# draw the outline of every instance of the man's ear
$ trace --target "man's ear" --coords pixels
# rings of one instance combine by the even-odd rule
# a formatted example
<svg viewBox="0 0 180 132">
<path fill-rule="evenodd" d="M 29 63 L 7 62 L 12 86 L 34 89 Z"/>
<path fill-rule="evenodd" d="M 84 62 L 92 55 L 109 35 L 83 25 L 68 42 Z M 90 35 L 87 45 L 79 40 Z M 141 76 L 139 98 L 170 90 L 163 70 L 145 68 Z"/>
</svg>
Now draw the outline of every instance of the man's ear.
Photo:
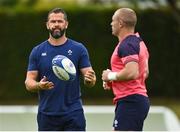
<svg viewBox="0 0 180 132">
<path fill-rule="evenodd" d="M 47 21 L 46 23 L 46 27 L 49 31 L 49 26 Z"/>
<path fill-rule="evenodd" d="M 66 30 L 68 27 L 68 20 L 66 23 Z"/>
<path fill-rule="evenodd" d="M 124 26 L 124 24 L 122 20 L 119 21 L 119 26 L 122 27 Z"/>
</svg>

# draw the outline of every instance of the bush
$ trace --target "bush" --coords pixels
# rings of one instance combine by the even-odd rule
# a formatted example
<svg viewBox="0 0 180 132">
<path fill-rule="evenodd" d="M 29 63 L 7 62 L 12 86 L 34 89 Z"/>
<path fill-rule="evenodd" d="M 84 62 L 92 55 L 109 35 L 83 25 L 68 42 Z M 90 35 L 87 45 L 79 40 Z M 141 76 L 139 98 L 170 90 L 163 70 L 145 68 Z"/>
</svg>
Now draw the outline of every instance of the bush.
<svg viewBox="0 0 180 132">
<path fill-rule="evenodd" d="M 5 12 L 0 12 L 0 23 L 1 27 L 0 37 L 1 35 L 0 44 L 1 67 L 0 99 L 31 99 L 37 96 L 26 91 L 24 84 L 29 53 L 34 46 L 48 38 L 48 33 L 45 25 L 46 17 L 48 10 L 44 10 L 36 12 L 37 10 L 20 11 L 15 14 L 9 14 Z M 140 34 L 146 43 L 150 53 L 150 75 L 147 84 L 148 91 L 150 96 L 179 96 L 180 94 L 178 78 L 179 80 L 179 70 L 180 64 L 178 60 L 180 44 L 179 40 L 180 32 L 178 23 L 175 20 L 169 10 L 147 10 L 141 11 L 137 10 L 139 21 L 136 29 L 140 32 Z M 66 8 L 69 18 L 69 27 L 67 32 L 67 36 L 83 43 L 88 49 L 93 68 L 94 68 L 97 76 L 97 83 L 95 87 L 90 89 L 82 85 L 82 97 L 101 97 L 112 96 L 112 91 L 104 91 L 102 87 L 101 74 L 103 70 L 110 67 L 109 61 L 115 46 L 118 42 L 117 38 L 111 35 L 111 27 L 110 25 L 112 18 L 111 18 L 116 8 L 110 8 L 106 9 L 102 8 L 80 8 Z"/>
</svg>

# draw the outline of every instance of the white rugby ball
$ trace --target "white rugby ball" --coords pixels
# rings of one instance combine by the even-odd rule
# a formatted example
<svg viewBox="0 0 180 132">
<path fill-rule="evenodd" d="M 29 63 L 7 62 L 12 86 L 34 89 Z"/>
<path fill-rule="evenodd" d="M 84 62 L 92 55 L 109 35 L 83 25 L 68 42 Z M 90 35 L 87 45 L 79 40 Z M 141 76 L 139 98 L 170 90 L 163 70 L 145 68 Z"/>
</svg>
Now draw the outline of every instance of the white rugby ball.
<svg viewBox="0 0 180 132">
<path fill-rule="evenodd" d="M 52 60 L 52 69 L 55 75 L 60 79 L 66 81 L 71 81 L 75 79 L 76 75 L 76 69 L 73 63 L 70 59 L 65 56 L 61 55 L 59 55 L 55 56 Z"/>
</svg>

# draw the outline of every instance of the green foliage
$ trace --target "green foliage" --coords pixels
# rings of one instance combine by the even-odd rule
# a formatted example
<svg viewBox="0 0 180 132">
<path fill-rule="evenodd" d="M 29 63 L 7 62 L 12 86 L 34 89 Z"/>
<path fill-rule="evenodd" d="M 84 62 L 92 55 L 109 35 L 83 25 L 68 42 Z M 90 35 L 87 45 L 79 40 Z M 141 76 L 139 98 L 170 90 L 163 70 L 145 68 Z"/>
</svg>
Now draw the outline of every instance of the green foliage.
<svg viewBox="0 0 180 132">
<path fill-rule="evenodd" d="M 0 6 L 11 6 L 9 7 L 16 5 L 17 4 L 19 0 L 0 0 Z"/>
<path fill-rule="evenodd" d="M 48 38 L 48 33 L 45 24 L 46 19 L 49 8 L 40 10 L 36 8 L 17 8 L 16 6 L 14 13 L 12 10 L 8 12 L 0 12 L 0 30 L 1 28 L 0 37 L 1 35 L 0 44 L 1 75 L 0 84 L 0 99 L 27 99 L 36 98 L 38 95 L 30 93 L 25 90 L 24 82 L 26 74 L 26 70 L 28 62 L 28 57 L 31 50 L 34 46 Z M 180 64 L 178 60 L 179 53 L 180 33 L 179 26 L 173 17 L 172 13 L 168 10 L 154 10 L 137 10 L 139 21 L 136 29 L 140 32 L 140 34 L 147 44 L 150 52 L 150 75 L 147 81 L 148 92 L 150 96 L 180 96 L 179 81 L 179 70 Z M 70 6 L 63 8 L 67 11 L 69 20 L 69 27 L 67 31 L 67 36 L 83 43 L 88 49 L 93 67 L 97 76 L 97 85 L 93 88 L 86 88 L 82 83 L 82 97 L 101 97 L 112 96 L 112 91 L 104 91 L 102 87 L 101 74 L 104 69 L 110 68 L 109 60 L 115 47 L 118 42 L 117 38 L 111 35 L 111 18 L 116 8 L 101 8 L 100 6 L 94 7 L 75 7 Z"/>
</svg>

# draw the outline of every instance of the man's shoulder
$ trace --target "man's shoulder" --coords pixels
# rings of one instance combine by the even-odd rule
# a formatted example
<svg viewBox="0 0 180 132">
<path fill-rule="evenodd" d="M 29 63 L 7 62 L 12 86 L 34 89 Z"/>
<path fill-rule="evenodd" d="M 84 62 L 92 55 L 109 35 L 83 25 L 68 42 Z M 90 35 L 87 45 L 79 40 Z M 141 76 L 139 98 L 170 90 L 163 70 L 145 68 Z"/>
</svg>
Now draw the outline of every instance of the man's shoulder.
<svg viewBox="0 0 180 132">
<path fill-rule="evenodd" d="M 139 44 L 141 40 L 142 42 L 142 39 L 138 36 L 136 35 L 130 35 L 126 37 L 122 42 L 122 43 L 135 44 Z"/>
<path fill-rule="evenodd" d="M 76 45 L 82 45 L 82 43 L 72 39 L 68 38 L 69 43 Z"/>
<path fill-rule="evenodd" d="M 130 35 L 126 37 L 121 43 L 118 48 L 118 54 L 123 57 L 136 54 L 139 54 L 140 48 L 140 42 L 142 41 L 141 38 L 137 37 L 139 36 L 134 35 Z"/>
<path fill-rule="evenodd" d="M 137 48 L 138 50 L 139 46 L 139 45 L 142 40 L 141 38 L 135 35 L 130 35 L 128 36 L 123 40 L 119 46 L 119 48 L 125 49 L 124 48 L 126 49 L 132 47 L 130 48 L 135 48 L 136 49 Z"/>
<path fill-rule="evenodd" d="M 84 44 L 75 40 L 71 39 L 68 39 L 69 43 L 75 47 L 76 47 L 79 48 L 77 47 L 81 48 L 85 48 Z"/>
<path fill-rule="evenodd" d="M 34 48 L 35 50 L 40 49 L 45 46 L 48 42 L 47 40 L 44 41 L 37 44 L 36 45 Z"/>
<path fill-rule="evenodd" d="M 37 53 L 41 52 L 41 51 L 45 46 L 48 42 L 46 41 L 48 40 L 41 42 L 36 45 L 32 50 L 32 52 L 37 54 Z"/>
<path fill-rule="evenodd" d="M 35 48 L 39 48 L 45 46 L 48 42 L 46 39 L 45 41 L 38 43 L 35 47 Z"/>
</svg>

